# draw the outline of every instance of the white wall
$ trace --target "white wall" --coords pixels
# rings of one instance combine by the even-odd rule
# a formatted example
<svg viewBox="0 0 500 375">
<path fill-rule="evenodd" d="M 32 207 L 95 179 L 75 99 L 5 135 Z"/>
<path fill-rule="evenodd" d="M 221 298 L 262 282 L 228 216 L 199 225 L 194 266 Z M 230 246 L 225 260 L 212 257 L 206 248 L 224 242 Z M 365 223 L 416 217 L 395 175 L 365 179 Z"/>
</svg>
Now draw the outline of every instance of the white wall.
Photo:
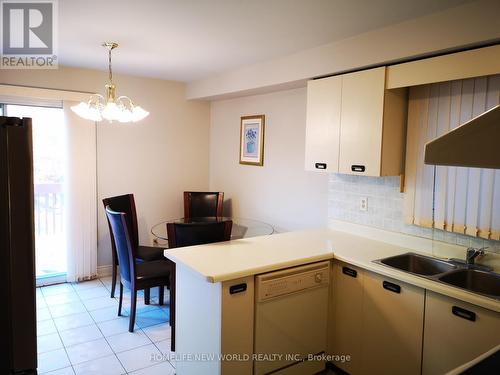
<svg viewBox="0 0 500 375">
<path fill-rule="evenodd" d="M 149 117 L 136 124 L 118 124 L 100 123 L 97 128 L 98 214 L 98 265 L 111 265 L 111 254 L 109 234 L 101 201 L 103 197 L 126 193 L 134 193 L 137 207 L 140 239 L 142 244 L 151 244 L 150 227 L 159 221 L 181 216 L 183 212 L 182 193 L 185 189 L 204 190 L 208 188 L 208 170 L 209 104 L 205 102 L 189 101 L 185 100 L 185 87 L 183 83 L 127 76 L 116 75 L 114 80 L 117 86 L 118 94 L 128 95 L 151 113 Z M 80 91 L 103 92 L 107 76 L 106 72 L 93 70 L 69 68 L 62 68 L 55 70 L 46 70 L 0 71 L 0 83 Z"/>
<path fill-rule="evenodd" d="M 323 226 L 327 225 L 327 200 L 328 176 L 304 171 L 305 126 L 306 110 L 306 90 L 302 88 L 274 93 L 220 101 L 211 102 L 210 154 L 210 189 L 224 191 L 226 201 L 230 200 L 233 216 L 258 219 L 268 222 L 281 231 Z M 264 162 L 264 167 L 239 165 L 240 116 L 262 114 L 266 115 Z"/>
</svg>

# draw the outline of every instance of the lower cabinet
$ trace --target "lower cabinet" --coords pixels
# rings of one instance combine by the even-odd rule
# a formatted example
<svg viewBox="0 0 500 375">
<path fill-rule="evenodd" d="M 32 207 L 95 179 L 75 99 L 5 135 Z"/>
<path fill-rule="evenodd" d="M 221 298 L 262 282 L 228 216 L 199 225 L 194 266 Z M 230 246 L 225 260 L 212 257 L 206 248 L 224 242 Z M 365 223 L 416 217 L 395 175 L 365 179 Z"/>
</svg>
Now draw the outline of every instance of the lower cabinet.
<svg viewBox="0 0 500 375">
<path fill-rule="evenodd" d="M 361 374 L 420 374 L 421 362 L 425 290 L 417 287 L 375 274 L 341 262 L 335 262 L 334 267 L 334 274 L 329 343 L 329 354 L 339 356 L 350 355 L 350 361 L 333 361 L 336 366 L 352 375 Z"/>
<path fill-rule="evenodd" d="M 332 307 L 330 311 L 330 325 L 328 347 L 328 353 L 331 355 L 337 355 L 341 358 L 349 356 L 349 361 L 334 361 L 335 365 L 350 374 L 359 374 L 361 366 L 361 339 L 363 336 L 362 326 L 363 300 L 363 270 L 347 264 L 335 262 L 333 265 L 333 270 Z"/>
<path fill-rule="evenodd" d="M 363 329 L 361 374 L 420 374 L 421 366 L 421 352 L 424 317 L 424 310 L 425 290 L 420 288 L 369 272 L 365 272 L 364 277 L 363 317 L 362 324 Z"/>
<path fill-rule="evenodd" d="M 500 313 L 492 311 L 458 300 L 432 292 L 427 291 L 425 307 L 425 318 L 423 352 L 423 367 L 422 371 L 423 375 L 443 374 L 477 357 L 500 343 Z"/>
</svg>

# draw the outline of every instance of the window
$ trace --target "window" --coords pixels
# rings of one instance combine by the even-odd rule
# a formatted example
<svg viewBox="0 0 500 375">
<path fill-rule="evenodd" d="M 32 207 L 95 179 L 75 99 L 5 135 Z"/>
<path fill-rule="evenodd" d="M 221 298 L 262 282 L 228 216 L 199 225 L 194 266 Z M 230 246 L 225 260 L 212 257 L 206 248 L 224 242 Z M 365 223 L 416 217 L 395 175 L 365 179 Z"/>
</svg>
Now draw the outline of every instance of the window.
<svg viewBox="0 0 500 375">
<path fill-rule="evenodd" d="M 500 170 L 458 167 L 450 167 L 423 165 L 424 147 L 427 142 L 445 133 L 470 119 L 499 104 L 500 75 L 411 87 L 410 92 L 408 120 L 406 174 L 407 190 L 405 196 L 405 221 L 411 224 L 489 239 L 500 240 Z"/>
</svg>

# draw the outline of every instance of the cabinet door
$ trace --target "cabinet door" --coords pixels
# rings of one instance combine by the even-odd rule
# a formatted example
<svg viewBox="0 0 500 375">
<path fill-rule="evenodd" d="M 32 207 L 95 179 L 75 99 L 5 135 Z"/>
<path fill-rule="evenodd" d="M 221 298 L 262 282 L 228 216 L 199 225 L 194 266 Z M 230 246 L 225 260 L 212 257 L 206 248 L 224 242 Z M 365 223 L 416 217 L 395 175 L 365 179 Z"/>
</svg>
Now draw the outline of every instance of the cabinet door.
<svg viewBox="0 0 500 375">
<path fill-rule="evenodd" d="M 365 271 L 364 279 L 363 317 L 362 321 L 363 331 L 362 336 L 363 340 L 362 347 L 362 374 L 403 374 L 407 375 L 414 374 L 420 374 L 424 312 L 424 299 L 425 293 L 424 289 Z"/>
<path fill-rule="evenodd" d="M 305 170 L 316 171 L 338 172 L 339 139 L 342 80 L 341 75 L 328 78 L 310 81 L 308 82 L 307 93 L 306 145 L 305 150 Z"/>
<path fill-rule="evenodd" d="M 489 350 L 500 343 L 500 313 L 495 312 L 448 297 L 427 291 L 426 299 L 423 356 L 423 375 L 438 374 L 443 374 L 463 364 L 468 362 Z"/>
<path fill-rule="evenodd" d="M 361 352 L 362 326 L 361 326 L 363 306 L 363 270 L 345 263 L 335 263 L 333 272 L 332 307 L 330 314 L 328 353 L 332 355 L 349 355 L 351 360 L 343 362 L 333 362 L 336 366 L 352 375 L 360 374 L 361 358 Z"/>
<path fill-rule="evenodd" d="M 339 173 L 375 176 L 381 176 L 381 161 L 385 82 L 385 67 L 378 68 L 342 75 L 342 88 L 341 119 Z"/>
</svg>

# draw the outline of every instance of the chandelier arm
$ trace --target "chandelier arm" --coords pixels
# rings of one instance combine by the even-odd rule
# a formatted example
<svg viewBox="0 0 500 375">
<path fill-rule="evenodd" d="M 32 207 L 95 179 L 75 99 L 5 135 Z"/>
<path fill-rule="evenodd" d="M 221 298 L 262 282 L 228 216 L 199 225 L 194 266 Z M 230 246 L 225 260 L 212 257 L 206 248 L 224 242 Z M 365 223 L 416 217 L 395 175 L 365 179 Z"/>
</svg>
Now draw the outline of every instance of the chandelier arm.
<svg viewBox="0 0 500 375">
<path fill-rule="evenodd" d="M 127 96 L 120 96 L 115 100 L 118 102 L 122 102 L 123 100 L 127 100 L 132 110 L 135 106 L 135 105 L 133 101 Z"/>
<path fill-rule="evenodd" d="M 104 106 L 105 100 L 104 96 L 100 94 L 91 94 L 87 103 L 89 106 L 93 103 L 100 104 L 98 105 Z"/>
</svg>

